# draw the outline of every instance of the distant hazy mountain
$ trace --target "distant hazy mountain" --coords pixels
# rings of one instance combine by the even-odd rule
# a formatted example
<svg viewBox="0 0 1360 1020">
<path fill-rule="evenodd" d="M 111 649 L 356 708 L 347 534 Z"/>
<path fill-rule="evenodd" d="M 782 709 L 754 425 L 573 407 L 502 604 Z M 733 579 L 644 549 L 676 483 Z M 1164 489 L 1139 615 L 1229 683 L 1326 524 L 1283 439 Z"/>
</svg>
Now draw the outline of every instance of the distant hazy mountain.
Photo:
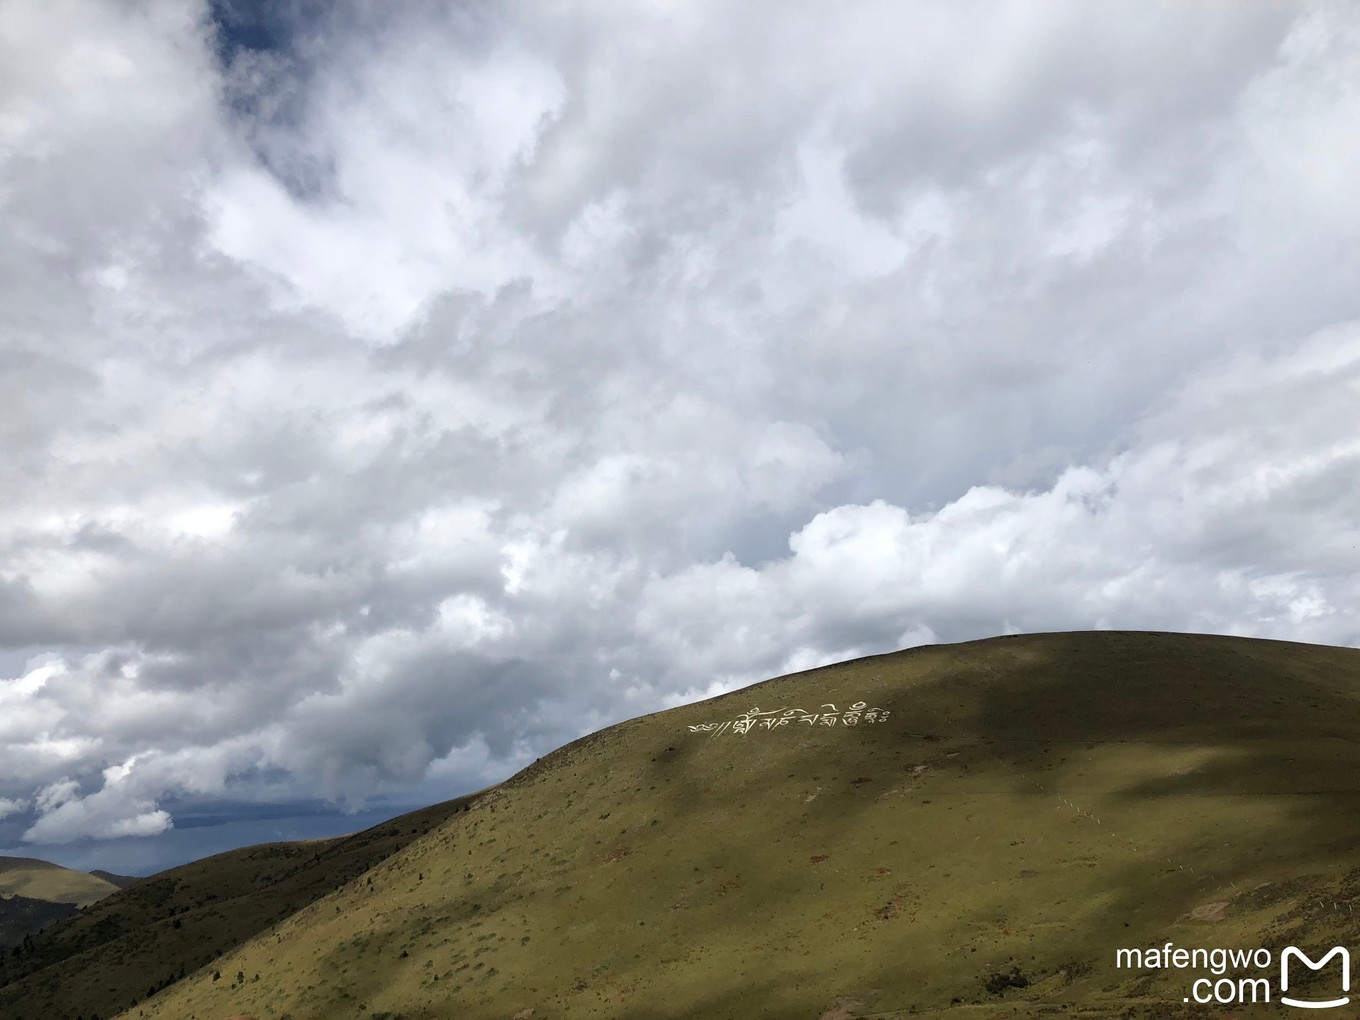
<svg viewBox="0 0 1360 1020">
<path fill-rule="evenodd" d="M 88 1015 L 173 1020 L 196 1016 L 454 1018 L 791 1018 L 1200 1016 L 1190 982 L 1222 975 L 1165 963 L 1120 964 L 1119 950 L 1164 946 L 1306 951 L 1317 961 L 1334 945 L 1360 951 L 1360 861 L 1354 853 L 1360 813 L 1360 650 L 1224 637 L 1104 632 L 1021 636 L 908 650 L 783 677 L 717 698 L 622 723 L 558 749 L 502 785 L 344 839 L 239 850 L 152 877 L 46 931 L 0 965 L 0 1015 L 9 1020 Z M 1296 966 L 1287 994 L 1316 1002 L 1335 993 L 1336 973 Z"/>
<path fill-rule="evenodd" d="M 124 889 L 141 880 L 139 876 L 126 876 L 113 873 L 100 869 L 95 869 L 89 873 L 115 886 L 119 889 Z"/>
</svg>

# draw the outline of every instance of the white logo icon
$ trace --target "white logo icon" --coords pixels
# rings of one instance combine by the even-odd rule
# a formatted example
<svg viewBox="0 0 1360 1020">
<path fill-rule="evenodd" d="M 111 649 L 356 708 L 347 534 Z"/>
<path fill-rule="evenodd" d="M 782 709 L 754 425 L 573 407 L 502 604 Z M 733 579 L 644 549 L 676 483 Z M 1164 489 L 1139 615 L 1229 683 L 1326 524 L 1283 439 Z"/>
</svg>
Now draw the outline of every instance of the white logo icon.
<svg viewBox="0 0 1360 1020">
<path fill-rule="evenodd" d="M 1291 957 L 1295 957 L 1311 970 L 1318 971 L 1336 956 L 1340 956 L 1342 971 L 1342 991 L 1348 993 L 1350 989 L 1350 960 L 1348 951 L 1342 947 L 1335 947 L 1319 960 L 1315 962 L 1299 949 L 1291 946 L 1285 948 L 1280 956 L 1281 976 L 1280 986 L 1283 993 L 1289 990 L 1289 962 Z M 1306 1008 L 1329 1008 L 1347 1005 L 1349 1000 L 1348 994 L 1332 1000 L 1320 1001 L 1299 1000 L 1282 995 L 1281 1002 L 1291 1006 Z"/>
</svg>

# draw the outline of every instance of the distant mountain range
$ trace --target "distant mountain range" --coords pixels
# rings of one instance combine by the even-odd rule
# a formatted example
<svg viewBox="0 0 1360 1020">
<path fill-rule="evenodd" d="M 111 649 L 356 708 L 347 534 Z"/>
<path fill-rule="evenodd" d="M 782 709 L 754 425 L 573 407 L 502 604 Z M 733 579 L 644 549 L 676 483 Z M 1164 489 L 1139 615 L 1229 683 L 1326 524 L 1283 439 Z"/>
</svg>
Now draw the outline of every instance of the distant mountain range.
<svg viewBox="0 0 1360 1020">
<path fill-rule="evenodd" d="M 1242 1016 L 1277 1007 L 1286 946 L 1320 961 L 1332 946 L 1360 953 L 1360 862 L 1354 850 L 1360 811 L 1360 649 L 1186 634 L 1102 632 L 1029 635 L 911 649 L 780 677 L 728 695 L 631 720 L 565 745 L 500 785 L 343 838 L 247 848 L 175 868 L 106 897 L 0 956 L 0 1016 L 12 1020 L 70 1017 L 129 1020 L 362 1017 L 401 1020 L 614 1017 L 630 1020 L 956 1017 L 1170 1018 L 1207 1015 L 1193 995 L 1242 986 L 1202 967 L 1186 969 L 1159 947 L 1225 947 L 1273 957 L 1259 973 L 1272 1004 L 1237 1012 L 1220 1000 L 1208 1012 Z M 1286 994 L 1316 1003 L 1338 993 L 1334 958 L 1332 964 L 1296 967 Z"/>
</svg>

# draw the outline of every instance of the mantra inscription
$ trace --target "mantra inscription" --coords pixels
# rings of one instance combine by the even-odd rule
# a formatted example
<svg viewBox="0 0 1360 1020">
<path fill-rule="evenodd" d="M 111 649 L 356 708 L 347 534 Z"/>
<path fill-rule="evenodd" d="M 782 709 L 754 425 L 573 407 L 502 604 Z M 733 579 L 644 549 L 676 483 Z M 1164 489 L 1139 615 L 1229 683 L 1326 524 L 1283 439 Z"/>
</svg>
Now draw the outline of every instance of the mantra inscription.
<svg viewBox="0 0 1360 1020">
<path fill-rule="evenodd" d="M 756 728 L 771 730 L 793 724 L 804 724 L 810 726 L 855 726 L 861 723 L 872 724 L 886 720 L 890 714 L 888 710 L 868 707 L 866 702 L 857 702 L 842 712 L 830 703 L 821 705 L 817 714 L 794 708 L 785 708 L 763 712 L 756 706 L 732 720 L 687 726 L 688 731 L 694 733 L 705 732 L 714 737 L 725 732 L 745 734 Z"/>
</svg>

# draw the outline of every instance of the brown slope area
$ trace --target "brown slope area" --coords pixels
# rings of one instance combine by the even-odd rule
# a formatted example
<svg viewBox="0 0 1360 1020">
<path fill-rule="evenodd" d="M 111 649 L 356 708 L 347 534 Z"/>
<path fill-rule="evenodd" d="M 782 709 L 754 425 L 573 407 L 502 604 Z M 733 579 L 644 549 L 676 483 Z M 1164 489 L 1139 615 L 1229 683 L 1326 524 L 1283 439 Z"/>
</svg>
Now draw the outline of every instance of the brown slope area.
<svg viewBox="0 0 1360 1020">
<path fill-rule="evenodd" d="M 95 902 L 118 890 L 116 885 L 98 876 L 70 869 L 45 861 L 30 858 L 0 857 L 0 895 L 17 895 L 40 900 L 84 906 Z"/>
<path fill-rule="evenodd" d="M 48 1020 L 60 1017 L 108 1017 L 213 960 L 283 918 L 350 881 L 438 825 L 473 799 L 466 797 L 417 811 L 350 836 L 306 842 L 270 844 L 224 853 L 146 878 L 23 942 L 16 950 L 0 955 L 0 1016 L 8 1020 Z"/>
<path fill-rule="evenodd" d="M 883 1017 L 913 1014 L 1195 1016 L 1183 1002 L 1192 973 L 1116 969 L 1115 949 L 1154 945 L 1263 946 L 1360 944 L 1351 901 L 1360 891 L 1353 841 L 1360 822 L 1360 651 L 1210 636 L 1109 632 L 1025 636 L 909 650 L 776 679 L 735 694 L 616 725 L 551 755 L 366 874 L 270 928 L 203 971 L 125 1014 L 165 1020 L 212 1020 L 238 1013 L 274 1020 L 364 1015 L 399 1020 L 445 1017 L 815 1018 L 829 1011 Z M 750 707 L 815 710 L 835 702 L 842 724 L 696 733 L 689 726 L 731 720 Z M 844 726 L 844 708 L 859 701 L 892 711 L 885 721 Z"/>
</svg>

